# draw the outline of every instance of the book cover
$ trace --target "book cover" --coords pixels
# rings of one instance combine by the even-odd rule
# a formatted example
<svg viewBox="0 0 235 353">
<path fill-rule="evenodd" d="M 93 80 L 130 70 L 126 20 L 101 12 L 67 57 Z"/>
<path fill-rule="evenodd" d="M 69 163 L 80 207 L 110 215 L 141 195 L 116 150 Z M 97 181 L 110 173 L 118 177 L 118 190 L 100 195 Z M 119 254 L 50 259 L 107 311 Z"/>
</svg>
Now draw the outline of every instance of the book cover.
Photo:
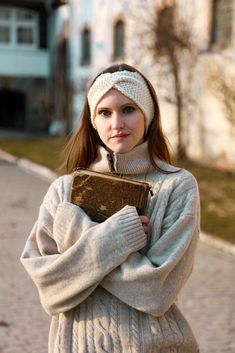
<svg viewBox="0 0 235 353">
<path fill-rule="evenodd" d="M 84 169 L 81 168 L 73 173 L 73 181 L 71 195 L 71 202 L 81 207 L 92 220 L 98 222 L 102 222 L 125 206 L 128 205 L 136 207 L 139 215 L 145 215 L 148 197 L 150 189 L 150 185 L 147 183 L 121 177 L 111 174 L 105 174 Z"/>
</svg>

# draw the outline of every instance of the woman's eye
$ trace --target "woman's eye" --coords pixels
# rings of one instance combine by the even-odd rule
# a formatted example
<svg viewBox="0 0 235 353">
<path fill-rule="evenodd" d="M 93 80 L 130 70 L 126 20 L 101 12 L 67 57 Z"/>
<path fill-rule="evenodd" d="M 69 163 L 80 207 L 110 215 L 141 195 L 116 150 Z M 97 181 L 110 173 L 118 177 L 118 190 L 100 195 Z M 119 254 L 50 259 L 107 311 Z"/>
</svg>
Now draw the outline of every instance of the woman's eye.
<svg viewBox="0 0 235 353">
<path fill-rule="evenodd" d="M 132 106 L 126 106 L 123 111 L 123 112 L 129 114 L 127 113 L 131 113 L 136 109 Z"/>
<path fill-rule="evenodd" d="M 97 113 L 100 115 L 106 117 L 110 116 L 110 112 L 107 110 L 102 110 Z"/>
</svg>

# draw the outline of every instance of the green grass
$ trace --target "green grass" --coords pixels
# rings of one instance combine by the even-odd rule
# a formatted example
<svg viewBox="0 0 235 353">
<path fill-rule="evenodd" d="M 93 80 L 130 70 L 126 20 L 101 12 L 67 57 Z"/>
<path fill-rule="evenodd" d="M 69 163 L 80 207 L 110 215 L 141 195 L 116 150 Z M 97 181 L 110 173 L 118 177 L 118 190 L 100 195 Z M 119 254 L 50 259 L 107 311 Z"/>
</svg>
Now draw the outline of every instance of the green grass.
<svg viewBox="0 0 235 353">
<path fill-rule="evenodd" d="M 205 168 L 192 163 L 188 163 L 183 166 L 193 173 L 198 181 L 201 199 L 201 218 L 202 230 L 223 239 L 231 242 L 235 244 L 235 175 L 231 173 L 227 173 L 215 170 L 212 168 Z M 59 167 L 61 162 L 60 155 L 64 142 L 62 138 L 53 138 L 43 137 L 45 138 L 11 139 L 5 139 L 0 142 L 0 147 L 6 151 L 21 158 L 25 158 L 48 167 L 56 172 Z"/>
<path fill-rule="evenodd" d="M 61 150 L 64 145 L 62 138 L 52 137 L 42 137 L 42 138 L 12 139 L 4 139 L 0 141 L 0 148 L 20 158 L 26 158 L 34 162 L 45 166 L 55 171 L 58 169 L 61 163 Z"/>
<path fill-rule="evenodd" d="M 206 167 L 199 166 L 192 163 L 188 163 L 184 167 L 193 173 L 197 179 L 199 186 L 201 202 L 201 225 L 203 230 L 208 233 L 216 235 L 218 237 L 235 244 L 235 174 L 230 172 L 225 172 Z"/>
</svg>

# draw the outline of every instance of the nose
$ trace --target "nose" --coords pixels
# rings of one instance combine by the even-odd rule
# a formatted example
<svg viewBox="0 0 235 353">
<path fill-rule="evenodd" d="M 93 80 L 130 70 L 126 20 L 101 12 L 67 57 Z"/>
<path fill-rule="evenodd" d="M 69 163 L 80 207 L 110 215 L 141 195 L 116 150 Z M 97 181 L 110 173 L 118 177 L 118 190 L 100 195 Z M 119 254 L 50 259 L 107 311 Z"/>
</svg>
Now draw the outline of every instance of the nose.
<svg viewBox="0 0 235 353">
<path fill-rule="evenodd" d="M 125 124 L 124 119 L 124 118 L 121 113 L 116 112 L 118 113 L 113 113 L 112 120 L 112 128 L 116 130 L 124 129 L 123 128 Z"/>
</svg>

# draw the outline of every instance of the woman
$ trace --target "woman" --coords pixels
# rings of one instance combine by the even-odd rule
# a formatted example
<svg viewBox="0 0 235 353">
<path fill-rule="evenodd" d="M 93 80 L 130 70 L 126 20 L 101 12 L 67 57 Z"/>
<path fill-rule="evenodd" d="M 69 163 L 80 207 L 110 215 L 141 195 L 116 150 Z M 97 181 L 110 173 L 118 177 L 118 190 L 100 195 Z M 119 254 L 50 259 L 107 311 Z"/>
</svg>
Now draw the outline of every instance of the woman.
<svg viewBox="0 0 235 353">
<path fill-rule="evenodd" d="M 49 340 L 49 353 L 80 353 L 102 352 L 113 353 L 158 353 L 193 353 L 200 352 L 190 327 L 177 306 L 177 299 L 192 270 L 195 250 L 199 233 L 199 200 L 197 184 L 193 176 L 185 170 L 173 167 L 170 163 L 170 156 L 166 140 L 161 129 L 159 109 L 156 95 L 150 83 L 136 68 L 123 64 L 110 67 L 99 75 L 92 83 L 85 103 L 80 126 L 70 141 L 67 162 L 68 174 L 60 177 L 52 183 L 41 205 L 38 219 L 27 241 L 21 260 L 26 269 L 38 288 L 42 306 L 52 318 Z M 128 178 L 148 182 L 152 189 L 152 194 L 149 198 L 146 215 L 138 215 L 135 207 L 128 205 L 100 224 L 92 221 L 82 209 L 70 202 L 71 187 L 73 171 L 78 166 L 101 172 L 112 172 L 120 174 Z"/>
</svg>

